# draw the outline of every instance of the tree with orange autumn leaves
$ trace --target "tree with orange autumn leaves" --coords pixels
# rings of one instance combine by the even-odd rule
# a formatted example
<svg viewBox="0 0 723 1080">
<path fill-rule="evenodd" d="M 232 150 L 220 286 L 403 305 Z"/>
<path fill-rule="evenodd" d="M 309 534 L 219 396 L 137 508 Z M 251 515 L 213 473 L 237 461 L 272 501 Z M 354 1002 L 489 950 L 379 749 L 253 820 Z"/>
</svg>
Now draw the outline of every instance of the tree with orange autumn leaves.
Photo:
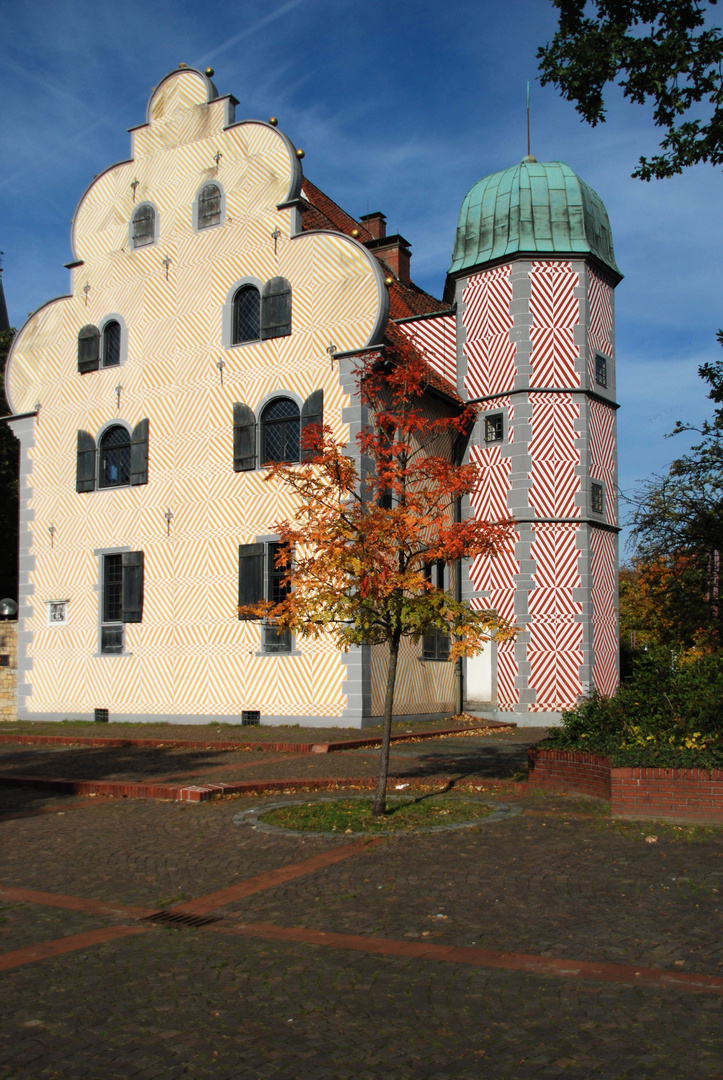
<svg viewBox="0 0 723 1080">
<path fill-rule="evenodd" d="M 280 630 L 312 638 L 329 633 L 342 651 L 358 645 L 388 645 L 388 663 L 379 779 L 374 801 L 374 814 L 385 813 L 390 738 L 400 643 L 404 637 L 416 641 L 435 632 L 450 636 L 450 661 L 479 652 L 493 634 L 499 639 L 514 635 L 515 629 L 492 611 L 474 609 L 434 583 L 429 568 L 437 563 L 452 567 L 462 558 L 499 555 L 510 543 L 512 522 L 489 523 L 475 519 L 459 520 L 459 500 L 471 493 L 479 479 L 475 466 L 455 464 L 455 447 L 471 428 L 475 413 L 472 407 L 429 408 L 430 370 L 422 354 L 394 327 L 384 348 L 364 354 L 355 371 L 358 397 L 368 419 L 356 439 L 356 450 L 334 438 L 330 427 L 317 425 L 303 431 L 301 464 L 273 463 L 266 480 L 279 480 L 296 494 L 299 504 L 292 517 L 275 524 L 281 543 L 278 564 L 287 570 L 285 597 L 278 603 L 267 602 L 240 609 L 242 615 L 266 618 Z"/>
</svg>

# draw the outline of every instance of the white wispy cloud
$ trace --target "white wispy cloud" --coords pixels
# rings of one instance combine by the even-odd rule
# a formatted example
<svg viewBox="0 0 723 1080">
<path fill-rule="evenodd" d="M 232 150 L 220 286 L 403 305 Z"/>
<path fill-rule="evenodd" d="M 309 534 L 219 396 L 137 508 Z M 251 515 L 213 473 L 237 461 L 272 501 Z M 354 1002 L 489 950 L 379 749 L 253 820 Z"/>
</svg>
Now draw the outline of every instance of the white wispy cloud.
<svg viewBox="0 0 723 1080">
<path fill-rule="evenodd" d="M 236 45 L 254 35 L 293 10 L 311 1 L 309 0 L 288 0 L 283 5 L 259 19 L 250 26 L 225 41 L 202 56 L 200 63 L 208 63 Z"/>
</svg>

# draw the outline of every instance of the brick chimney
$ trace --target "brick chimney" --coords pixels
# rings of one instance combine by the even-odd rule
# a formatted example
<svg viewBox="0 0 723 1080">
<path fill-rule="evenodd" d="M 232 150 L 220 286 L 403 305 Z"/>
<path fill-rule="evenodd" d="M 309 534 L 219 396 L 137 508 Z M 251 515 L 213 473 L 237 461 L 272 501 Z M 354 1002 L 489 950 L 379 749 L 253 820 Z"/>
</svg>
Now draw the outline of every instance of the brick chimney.
<svg viewBox="0 0 723 1080">
<path fill-rule="evenodd" d="M 365 246 L 371 250 L 379 260 L 385 263 L 402 284 L 410 284 L 410 264 L 411 254 L 409 242 L 399 234 L 393 234 L 389 236 L 383 236 L 378 239 L 367 241 Z"/>
<path fill-rule="evenodd" d="M 360 216 L 359 220 L 376 241 L 386 236 L 386 218 L 384 214 L 379 211 Z"/>
</svg>

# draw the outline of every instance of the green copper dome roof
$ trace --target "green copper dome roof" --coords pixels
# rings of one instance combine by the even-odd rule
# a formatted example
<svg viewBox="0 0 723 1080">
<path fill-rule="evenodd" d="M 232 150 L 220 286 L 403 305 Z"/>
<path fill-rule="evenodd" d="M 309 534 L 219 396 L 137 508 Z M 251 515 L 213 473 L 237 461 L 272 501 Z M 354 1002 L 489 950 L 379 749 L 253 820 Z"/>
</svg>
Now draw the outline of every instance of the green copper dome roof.
<svg viewBox="0 0 723 1080">
<path fill-rule="evenodd" d="M 515 166 L 483 178 L 472 187 L 464 199 L 460 212 L 450 274 L 518 253 L 538 253 L 593 254 L 616 274 L 621 274 L 615 262 L 611 229 L 606 209 L 598 194 L 580 179 L 569 166 L 562 162 L 541 163 L 530 156 Z"/>
</svg>

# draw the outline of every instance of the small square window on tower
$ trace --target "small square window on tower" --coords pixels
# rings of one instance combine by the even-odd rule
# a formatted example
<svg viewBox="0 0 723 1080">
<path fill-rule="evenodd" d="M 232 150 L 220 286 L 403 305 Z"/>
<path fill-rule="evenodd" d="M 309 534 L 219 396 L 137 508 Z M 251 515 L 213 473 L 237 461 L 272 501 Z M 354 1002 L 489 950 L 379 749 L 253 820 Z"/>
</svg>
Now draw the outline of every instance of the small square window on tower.
<svg viewBox="0 0 723 1080">
<path fill-rule="evenodd" d="M 504 421 L 502 413 L 485 416 L 485 443 L 488 444 L 502 442 L 504 437 Z"/>
<path fill-rule="evenodd" d="M 603 485 L 593 482 L 591 485 L 591 497 L 592 511 L 599 514 L 603 514 L 603 500 L 604 490 Z"/>
<path fill-rule="evenodd" d="M 68 619 L 68 600 L 50 601 L 47 605 L 47 618 L 48 626 L 59 627 L 67 625 Z"/>
<path fill-rule="evenodd" d="M 608 380 L 607 359 L 603 356 L 597 353 L 596 357 L 595 374 L 595 380 L 597 384 L 603 387 L 608 387 Z"/>
</svg>

